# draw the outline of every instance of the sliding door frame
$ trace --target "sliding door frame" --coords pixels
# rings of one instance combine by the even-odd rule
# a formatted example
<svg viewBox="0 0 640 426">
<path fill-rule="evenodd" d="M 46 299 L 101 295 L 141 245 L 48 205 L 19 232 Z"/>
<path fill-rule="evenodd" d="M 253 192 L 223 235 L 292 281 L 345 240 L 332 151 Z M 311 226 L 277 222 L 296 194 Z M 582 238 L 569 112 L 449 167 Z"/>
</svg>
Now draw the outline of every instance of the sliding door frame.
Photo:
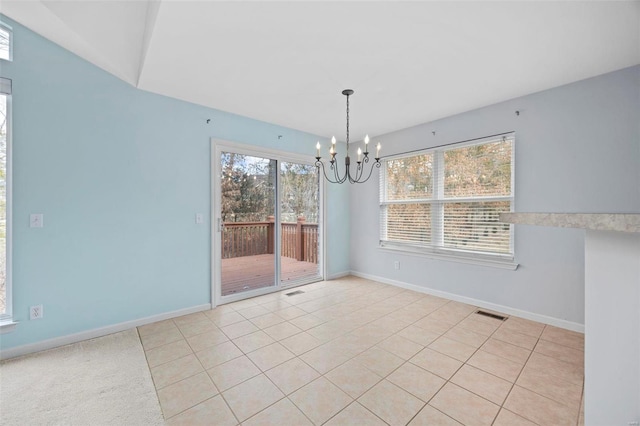
<svg viewBox="0 0 640 426">
<path fill-rule="evenodd" d="M 250 145 L 219 139 L 211 138 L 211 216 L 210 220 L 211 228 L 211 301 L 212 307 L 248 298 L 276 292 L 293 286 L 282 286 L 280 274 L 281 244 L 280 191 L 280 162 L 292 162 L 313 165 L 314 161 L 311 157 L 293 153 Z M 271 286 L 225 296 L 222 296 L 221 264 L 222 258 L 221 205 L 221 169 L 220 160 L 222 152 L 229 152 L 275 160 L 277 164 L 277 169 L 275 207 L 275 226 L 278 231 L 274 249 L 275 257 L 275 286 Z M 320 279 L 326 279 L 327 268 L 326 264 L 325 223 L 325 188 L 324 181 L 319 177 L 319 215 L 318 220 L 319 248 L 319 271 L 321 275 Z"/>
</svg>

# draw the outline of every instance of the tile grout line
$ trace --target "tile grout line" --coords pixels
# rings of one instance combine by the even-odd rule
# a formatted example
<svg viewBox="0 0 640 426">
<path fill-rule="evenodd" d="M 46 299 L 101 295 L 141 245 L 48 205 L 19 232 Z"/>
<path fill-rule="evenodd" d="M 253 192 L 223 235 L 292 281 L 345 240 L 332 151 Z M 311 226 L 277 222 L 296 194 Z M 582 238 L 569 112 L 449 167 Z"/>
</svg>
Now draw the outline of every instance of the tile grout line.
<svg viewBox="0 0 640 426">
<path fill-rule="evenodd" d="M 455 372 L 449 377 L 438 391 L 432 397 L 429 402 L 449 383 L 453 385 L 458 386 L 463 389 L 491 403 L 494 403 L 475 393 L 452 382 L 451 383 L 451 379 L 466 365 L 468 365 L 467 362 L 472 357 L 479 351 L 482 346 L 481 344 L 473 353 L 473 354 L 468 357 L 466 361 L 462 362 L 461 366 L 457 368 Z M 468 318 L 473 314 L 471 313 L 465 317 L 449 328 L 448 332 L 453 328 L 457 326 L 463 321 Z M 495 329 L 485 340 L 482 345 L 495 333 Z M 501 408 L 500 406 L 496 415 L 492 421 L 492 425 L 495 420 Z M 446 333 L 445 331 L 440 337 Z M 448 415 L 446 412 L 442 414 Z M 458 420 L 454 418 L 455 421 L 459 421 Z M 442 354 L 448 356 L 450 355 L 444 354 Z M 484 372 L 490 374 L 492 373 Z M 442 353 L 437 351 L 435 352 Z M 478 370 L 485 371 L 480 369 Z M 454 359 L 456 358 L 450 357 Z M 448 416 L 452 418 L 454 417 Z M 437 409 L 436 407 L 433 408 Z M 473 330 L 468 330 L 471 331 Z M 506 401 L 506 396 L 505 399 Z"/>
<path fill-rule="evenodd" d="M 521 369 L 511 386 L 509 391 L 505 397 L 503 402 L 500 407 L 500 410 L 504 409 L 510 411 L 506 408 L 504 406 L 516 385 L 517 382 L 525 368 L 535 349 L 539 340 L 539 337 L 531 350 L 527 359 L 523 365 Z M 513 413 L 528 420 L 537 425 L 539 424 L 537 422 L 524 416 L 519 413 Z M 497 416 L 492 423 L 493 424 L 497 418 Z M 544 327 L 543 330 L 544 332 Z"/>
<path fill-rule="evenodd" d="M 207 376 L 212 383 L 217 392 L 221 395 L 221 393 L 218 388 L 208 374 L 206 370 L 197 356 L 196 356 L 192 346 L 189 343 L 183 332 L 180 328 L 178 324 L 172 319 L 172 320 L 178 331 L 182 336 L 184 341 L 186 342 L 189 347 L 191 351 L 191 355 L 193 355 L 205 374 L 207 374 Z M 199 402 L 177 413 L 165 420 L 165 421 L 175 417 L 184 412 L 200 404 L 204 401 Z M 167 385 L 163 387 L 163 389 L 167 387 L 193 377 L 201 372 L 198 372 L 173 383 Z M 177 359 L 187 358 L 190 355 L 186 355 L 186 356 Z M 215 395 L 205 400 L 205 401 L 210 399 L 216 396 Z M 160 390 L 156 388 L 156 393 Z"/>
<path fill-rule="evenodd" d="M 505 403 L 508 397 L 515 386 L 517 381 L 520 377 L 531 357 L 534 353 L 539 341 L 544 339 L 538 338 L 538 339 L 527 360 L 518 376 L 513 384 L 512 388 L 505 399 Z M 557 403 L 567 408 L 571 408 L 572 407 L 562 402 L 553 400 L 549 397 L 527 387 L 519 385 L 520 387 L 545 399 L 547 399 Z M 580 415 L 582 399 L 584 396 L 584 376 L 582 380 L 582 385 L 583 392 L 581 398 L 580 404 L 578 406 L 578 410 L 576 422 L 578 424 Z M 530 421 L 537 424 L 534 420 L 525 417 L 525 416 L 518 413 L 514 413 L 521 417 L 525 418 Z M 564 362 L 564 361 L 550 356 L 548 357 L 554 360 Z M 537 353 L 541 355 L 546 356 L 548 355 L 541 354 L 539 352 Z M 567 383 L 572 384 L 574 383 L 567 382 L 562 380 Z M 506 408 L 506 410 L 511 411 Z"/>
<path fill-rule="evenodd" d="M 298 390 L 321 377 L 323 377 L 335 386 L 338 386 L 330 380 L 326 375 L 337 368 L 338 368 L 347 362 L 354 360 L 361 354 L 371 349 L 376 348 L 390 354 L 397 356 L 379 345 L 386 340 L 394 336 L 398 336 L 399 333 L 411 326 L 414 326 L 416 322 L 420 321 L 442 308 L 452 303 L 452 301 L 448 301 L 435 309 L 431 310 L 425 315 L 413 321 L 408 321 L 403 318 L 388 318 L 393 314 L 398 312 L 401 310 L 417 304 L 421 300 L 425 299 L 427 297 L 421 297 L 408 300 L 403 299 L 395 303 L 401 303 L 401 306 L 394 303 L 394 307 L 390 310 L 383 309 L 376 311 L 374 308 L 371 318 L 374 319 L 369 319 L 355 328 L 335 336 L 334 336 L 327 340 L 320 340 L 316 338 L 317 341 L 319 341 L 319 345 L 300 353 L 293 352 L 294 357 L 290 359 L 298 359 L 321 375 L 317 378 L 290 393 L 291 395 Z M 318 371 L 303 360 L 302 360 L 301 356 L 317 348 L 328 344 L 355 331 L 385 318 L 401 321 L 408 324 L 403 327 L 396 330 L 391 332 L 391 335 L 388 336 L 368 347 L 365 350 L 359 351 L 354 355 L 345 353 L 344 355 L 348 357 L 346 361 L 342 363 L 323 374 Z M 313 337 L 316 337 L 308 332 L 313 329 L 330 323 L 334 321 L 339 321 L 350 315 L 367 310 L 373 306 L 378 306 L 382 308 L 386 302 L 390 299 L 403 294 L 411 294 L 407 291 L 398 291 L 386 296 L 385 298 L 380 298 L 376 297 L 372 299 L 370 305 L 360 307 L 353 310 L 348 308 L 353 306 L 353 303 L 349 298 L 342 298 L 334 297 L 330 303 L 322 302 L 322 299 L 337 295 L 343 295 L 348 292 L 354 293 L 360 297 L 362 296 L 362 291 L 358 294 L 355 290 L 363 286 L 359 285 L 358 287 L 351 289 L 344 288 L 342 287 L 333 292 L 323 292 L 316 295 L 319 296 L 296 304 L 291 303 L 289 307 L 278 309 L 278 311 L 292 307 L 299 309 L 305 313 L 290 319 L 286 319 L 278 315 L 275 310 L 265 308 L 268 312 L 263 315 L 273 314 L 284 320 L 282 323 L 274 324 L 276 325 L 284 323 L 288 323 L 297 328 L 299 328 L 290 322 L 302 316 L 309 315 L 319 319 L 323 322 L 308 329 L 303 329 L 293 334 L 282 339 L 274 339 L 274 342 L 279 343 L 288 350 L 290 350 L 280 342 L 291 337 L 305 333 Z M 442 389 L 447 383 L 455 384 L 451 380 L 460 370 L 463 366 L 468 365 L 467 361 L 477 353 L 493 336 L 501 327 L 501 324 L 489 335 L 484 340 L 473 352 L 449 378 L 445 380 L 443 385 L 426 401 L 422 407 L 409 421 L 416 417 Z M 542 339 L 541 336 L 536 339 L 536 343 L 529 353 L 526 360 L 522 366 L 514 382 L 512 383 L 509 391 L 501 404 L 495 404 L 499 406 L 498 414 L 501 409 L 504 409 L 504 404 L 516 385 L 517 381 L 522 374 L 540 340 L 544 340 L 556 344 L 572 349 L 576 349 L 569 346 L 566 346 L 551 340 Z M 470 346 L 474 346 L 455 338 L 450 337 L 445 335 L 464 321 L 470 318 L 473 312 L 471 312 L 448 328 L 444 333 L 435 333 L 439 335 L 428 344 L 424 346 L 420 343 L 411 341 L 422 348 L 418 353 L 442 337 L 447 337 L 458 343 Z M 246 353 L 241 350 L 244 356 L 248 358 L 252 364 L 258 368 L 259 374 L 234 385 L 230 389 L 255 377 L 261 374 L 268 378 L 271 384 L 281 391 L 282 391 L 266 374 L 266 372 L 288 361 L 288 360 L 278 364 L 263 372 L 248 356 L 249 354 L 263 348 L 261 347 Z M 403 362 L 389 373 L 383 377 L 370 387 L 369 390 L 374 387 L 387 378 L 400 368 L 408 363 L 414 364 L 409 360 L 412 358 L 406 359 L 400 357 Z M 203 367 L 202 363 L 195 353 L 193 348 L 184 335 L 184 334 L 178 325 L 174 321 L 173 323 L 177 328 L 189 347 L 191 354 L 195 355 L 201 368 L 208 374 L 208 371 Z M 252 318 L 247 318 L 234 308 L 230 306 L 233 312 L 237 313 L 245 319 L 240 321 L 247 321 L 257 327 L 258 331 L 264 332 L 264 328 L 258 326 L 250 320 L 262 316 L 261 314 Z M 328 312 L 340 312 L 337 314 L 330 314 L 327 318 L 326 314 L 323 314 L 324 319 L 313 314 L 320 311 L 331 308 L 335 308 L 334 310 Z M 249 418 L 251 418 L 272 406 L 280 401 L 284 398 L 286 398 L 296 406 L 301 411 L 299 407 L 289 399 L 288 395 L 287 395 L 282 392 L 285 396 L 267 407 L 265 407 Z M 319 307 L 309 311 L 297 305 L 307 303 L 314 301 L 318 303 L 309 306 Z M 231 338 L 210 318 L 206 316 L 209 321 L 229 339 L 229 341 L 237 347 Z M 351 398 L 352 402 L 345 407 L 344 407 L 332 416 L 328 421 L 343 411 L 348 407 L 359 400 L 356 398 L 352 398 L 351 395 L 347 395 Z M 264 303 L 256 303 L 251 306 L 247 306 L 243 309 L 249 309 L 253 306 L 261 306 L 270 303 L 278 302 L 278 299 L 265 301 Z M 475 330 L 461 326 L 461 329 L 478 334 Z M 504 341 L 496 337 L 497 340 L 507 344 L 521 348 L 519 345 L 513 345 L 512 343 Z M 470 391 L 465 388 L 461 388 L 485 400 L 485 398 Z M 433 408 L 447 417 L 452 418 L 447 414 L 442 412 L 436 408 Z M 450 356 L 441 352 L 436 349 L 430 349 L 446 356 Z M 385 287 L 377 287 L 376 290 L 384 291 Z M 499 377 L 481 369 L 480 370 L 495 377 Z M 315 290 L 323 290 L 327 287 L 323 286 Z M 160 347 L 176 342 L 171 342 L 158 346 Z M 247 335 L 252 333 L 249 333 L 244 335 L 235 337 L 236 339 Z M 404 390 L 416 398 L 417 396 L 408 391 Z M 376 313 L 383 311 L 387 311 L 381 315 Z M 142 340 L 139 331 L 138 332 L 138 336 L 141 342 Z M 149 365 L 149 359 L 146 357 L 148 367 L 151 368 Z M 367 366 L 362 366 L 367 370 L 371 371 Z M 372 412 L 367 407 L 363 407 L 369 412 Z M 563 360 L 551 357 L 552 359 L 561 361 Z M 221 342 L 211 347 L 213 347 L 225 342 Z M 223 399 L 228 407 L 228 405 L 223 395 Z M 579 422 L 580 409 L 579 407 L 578 418 Z M 492 423 L 496 421 L 497 417 L 496 415 Z M 493 354 L 494 355 L 503 358 L 501 355 Z M 537 394 L 547 399 L 549 398 L 539 394 Z M 584 397 L 582 394 L 581 400 L 581 404 Z M 379 418 L 375 413 L 371 413 L 378 418 Z M 584 379 L 582 383 L 584 390 Z M 145 357 L 148 355 L 145 350 Z M 212 380 L 210 375 L 208 379 Z M 341 310 L 340 307 L 346 308 Z M 158 390 L 156 387 L 156 395 Z M 222 396 L 222 392 L 218 393 Z M 422 369 L 422 367 L 418 366 L 417 367 Z M 307 417 L 304 411 L 303 414 Z M 518 332 L 518 331 L 511 330 L 511 331 Z M 231 410 L 234 415 L 236 414 Z M 192 336 L 193 337 L 198 336 L 196 335 Z M 157 365 L 159 366 L 165 363 Z M 209 398 L 210 399 L 216 396 Z"/>
</svg>

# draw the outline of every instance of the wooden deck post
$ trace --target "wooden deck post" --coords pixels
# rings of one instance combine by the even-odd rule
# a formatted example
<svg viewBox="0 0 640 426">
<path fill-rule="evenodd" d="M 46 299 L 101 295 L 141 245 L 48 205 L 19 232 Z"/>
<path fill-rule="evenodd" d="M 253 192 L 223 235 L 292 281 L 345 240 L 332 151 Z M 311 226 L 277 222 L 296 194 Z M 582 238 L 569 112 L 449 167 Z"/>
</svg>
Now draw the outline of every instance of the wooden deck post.
<svg viewBox="0 0 640 426">
<path fill-rule="evenodd" d="M 297 235 L 296 242 L 296 258 L 299 262 L 304 260 L 304 236 L 302 226 L 306 219 L 303 217 L 298 217 L 297 220 L 296 237 Z"/>
<path fill-rule="evenodd" d="M 268 224 L 267 229 L 267 254 L 273 254 L 274 252 L 275 242 L 274 238 L 275 222 L 275 217 L 273 216 L 268 216 L 267 219 Z"/>
</svg>

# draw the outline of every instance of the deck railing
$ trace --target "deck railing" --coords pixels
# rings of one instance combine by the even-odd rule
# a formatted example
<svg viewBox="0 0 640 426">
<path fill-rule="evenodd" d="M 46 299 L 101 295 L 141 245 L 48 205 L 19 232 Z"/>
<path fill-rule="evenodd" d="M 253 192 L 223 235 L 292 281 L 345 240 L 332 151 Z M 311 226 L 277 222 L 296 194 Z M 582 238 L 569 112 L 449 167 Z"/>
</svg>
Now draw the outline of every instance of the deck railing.
<svg viewBox="0 0 640 426">
<path fill-rule="evenodd" d="M 225 222 L 222 234 L 222 258 L 231 258 L 267 254 L 273 254 L 275 245 L 275 221 L 273 217 L 269 217 L 267 221 L 259 222 Z M 318 224 L 306 223 L 304 218 L 298 218 L 297 223 L 281 222 L 281 255 L 301 261 L 318 263 Z"/>
</svg>

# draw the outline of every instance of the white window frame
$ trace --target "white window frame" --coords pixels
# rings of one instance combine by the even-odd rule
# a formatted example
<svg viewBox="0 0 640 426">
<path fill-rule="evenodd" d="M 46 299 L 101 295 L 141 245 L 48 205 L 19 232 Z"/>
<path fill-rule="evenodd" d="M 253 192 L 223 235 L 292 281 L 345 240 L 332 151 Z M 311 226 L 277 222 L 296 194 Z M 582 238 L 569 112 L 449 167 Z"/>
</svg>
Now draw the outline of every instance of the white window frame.
<svg viewBox="0 0 640 426">
<path fill-rule="evenodd" d="M 13 28 L 1 21 L 0 22 L 0 29 L 6 31 L 8 34 L 9 39 L 8 48 L 8 58 L 0 58 L 1 59 L 9 61 L 13 61 L 13 31 L 12 29 Z"/>
<path fill-rule="evenodd" d="M 0 77 L 0 94 L 7 96 L 6 115 L 6 124 L 7 128 L 6 145 L 6 169 L 5 173 L 6 185 L 6 271 L 5 279 L 6 281 L 5 290 L 5 312 L 0 315 L 0 333 L 5 333 L 13 330 L 16 324 L 13 319 L 12 276 L 12 87 L 11 80 Z"/>
<path fill-rule="evenodd" d="M 444 227 L 441 223 L 444 219 L 444 204 L 452 202 L 471 202 L 510 201 L 510 211 L 514 211 L 515 197 L 515 133 L 509 133 L 431 148 L 387 157 L 383 161 L 380 177 L 380 234 L 379 249 L 400 252 L 410 255 L 420 256 L 442 260 L 473 264 L 511 270 L 517 269 L 518 264 L 514 262 L 514 227 L 510 224 L 510 245 L 508 254 L 482 252 L 443 247 L 443 233 Z M 444 151 L 501 141 L 505 139 L 511 140 L 512 144 L 511 167 L 511 196 L 483 196 L 463 198 L 444 198 Z M 432 197 L 424 199 L 398 200 L 387 200 L 386 165 L 387 161 L 417 156 L 431 153 L 433 157 L 433 182 Z M 394 204 L 406 204 L 407 201 L 411 203 L 426 203 L 432 206 L 431 244 L 424 244 L 386 240 L 386 224 L 382 213 L 384 206 Z"/>
</svg>

